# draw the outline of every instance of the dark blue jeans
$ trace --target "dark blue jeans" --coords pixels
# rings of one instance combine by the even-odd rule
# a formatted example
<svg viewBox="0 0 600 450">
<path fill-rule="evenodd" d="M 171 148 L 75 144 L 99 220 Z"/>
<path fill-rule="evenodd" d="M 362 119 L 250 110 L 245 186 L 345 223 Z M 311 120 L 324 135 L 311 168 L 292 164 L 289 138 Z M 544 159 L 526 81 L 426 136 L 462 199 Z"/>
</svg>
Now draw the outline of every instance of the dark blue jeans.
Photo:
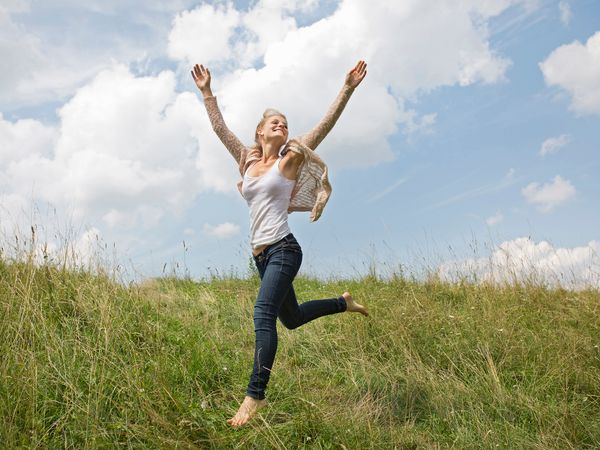
<svg viewBox="0 0 600 450">
<path fill-rule="evenodd" d="M 292 283 L 300 267 L 302 260 L 302 249 L 291 232 L 279 241 L 265 248 L 260 254 L 253 257 L 261 278 L 261 283 L 254 310 L 254 320 L 256 341 L 253 370 L 246 393 L 256 399 L 264 399 L 266 389 L 270 376 L 277 348 L 277 333 L 276 322 L 277 316 L 287 329 L 294 329 L 319 317 L 342 312 L 346 310 L 346 303 L 343 297 L 309 301 L 298 304 Z"/>
</svg>

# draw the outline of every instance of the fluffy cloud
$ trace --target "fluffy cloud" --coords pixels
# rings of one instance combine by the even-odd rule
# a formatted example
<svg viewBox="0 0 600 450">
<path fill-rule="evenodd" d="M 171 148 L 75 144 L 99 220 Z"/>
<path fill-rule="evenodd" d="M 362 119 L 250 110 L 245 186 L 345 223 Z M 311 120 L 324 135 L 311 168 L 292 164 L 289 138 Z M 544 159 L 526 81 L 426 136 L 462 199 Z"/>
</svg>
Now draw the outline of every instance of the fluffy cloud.
<svg viewBox="0 0 600 450">
<path fill-rule="evenodd" d="M 342 85 L 345 73 L 362 57 L 369 63 L 369 75 L 354 96 L 343 117 L 322 150 L 332 167 L 367 167 L 395 159 L 386 138 L 401 129 L 409 133 L 430 129 L 435 120 L 435 113 L 420 115 L 408 105 L 420 95 L 441 86 L 493 83 L 503 80 L 509 61 L 490 49 L 486 24 L 489 19 L 519 1 L 500 0 L 483 4 L 477 1 L 455 2 L 365 2 L 357 0 L 343 0 L 332 15 L 303 27 L 298 27 L 290 11 L 312 7 L 314 2 L 278 2 L 262 0 L 247 11 L 236 10 L 232 5 L 204 5 L 179 15 L 175 20 L 169 40 L 170 55 L 188 68 L 194 63 L 213 63 L 233 69 L 221 74 L 213 72 L 213 87 L 229 125 L 243 141 L 251 141 L 255 124 L 265 107 L 274 107 L 288 114 L 292 136 L 308 131 L 322 116 Z M 209 45 L 197 44 L 218 31 L 215 27 L 221 27 L 219 38 Z M 218 16 L 224 19 L 220 23 L 211 19 Z M 251 65 L 256 61 L 263 62 L 256 68 Z M 194 38 L 200 31 L 206 34 Z"/>
<path fill-rule="evenodd" d="M 539 66 L 543 73 L 547 85 L 560 87 L 569 93 L 571 97 L 571 109 L 580 114 L 600 114 L 600 32 L 596 32 L 584 45 L 578 41 L 558 47 Z"/>
<path fill-rule="evenodd" d="M 174 19 L 173 26 L 168 39 L 168 53 L 171 58 L 188 61 L 188 66 L 197 61 L 201 61 L 205 64 L 215 63 L 226 60 L 231 57 L 232 53 L 228 42 L 233 36 L 235 27 L 238 25 L 240 13 L 229 4 L 212 6 L 208 4 L 203 4 L 191 11 L 184 11 Z"/>
<path fill-rule="evenodd" d="M 354 96 L 342 119 L 323 148 L 332 167 L 374 165 L 395 158 L 386 139 L 402 126 L 408 131 L 429 128 L 434 122 L 435 114 L 420 116 L 406 105 L 418 92 L 445 85 L 499 81 L 508 63 L 489 48 L 485 21 L 514 2 L 496 1 L 493 8 L 480 6 L 479 2 L 447 3 L 431 2 L 429 6 L 421 2 L 366 5 L 358 0 L 343 0 L 331 16 L 299 28 L 290 13 L 314 9 L 316 1 L 283 1 L 261 0 L 246 11 L 237 10 L 232 4 L 203 5 L 175 16 L 167 48 L 172 57 L 188 65 L 196 58 L 240 66 L 234 71 L 224 72 L 214 80 L 227 123 L 248 143 L 252 141 L 253 129 L 264 108 L 271 105 L 288 113 L 293 135 L 308 131 L 322 116 L 342 84 L 344 76 L 360 56 L 369 60 L 369 76 Z M 36 197 L 75 212 L 75 217 L 115 227 L 153 226 L 167 213 L 180 213 L 200 191 L 211 190 L 235 194 L 236 171 L 232 160 L 213 134 L 195 92 L 177 93 L 175 74 L 166 70 L 154 76 L 135 76 L 126 66 L 117 64 L 98 73 L 58 110 L 59 123 L 53 128 L 36 121 L 0 121 L 0 146 L 3 158 L 0 174 L 8 204 L 19 205 L 18 198 Z M 33 40 L 18 52 L 36 58 L 48 58 L 39 41 Z M 6 42 L 18 36 L 29 39 L 22 28 L 11 22 Z M 258 57 L 265 63 L 258 70 L 247 65 Z M 12 20 L 8 12 L 2 11 L 3 21 Z M 39 83 L 30 93 L 40 91 Z"/>
<path fill-rule="evenodd" d="M 318 0 L 259 0 L 247 11 L 239 11 L 230 3 L 218 5 L 203 4 L 192 10 L 179 13 L 173 21 L 173 25 L 168 40 L 168 53 L 171 58 L 182 61 L 188 66 L 200 61 L 204 64 L 218 64 L 232 59 L 237 66 L 248 68 L 263 55 L 271 44 L 282 41 L 290 31 L 297 29 L 296 19 L 291 14 L 298 12 L 309 12 L 317 6 Z"/>
<path fill-rule="evenodd" d="M 70 258 L 72 266 L 84 266 L 91 267 L 102 266 L 103 252 L 103 244 L 101 232 L 96 228 L 93 227 L 84 231 L 70 246 Z M 104 265 L 105 268 L 110 266 Z"/>
<path fill-rule="evenodd" d="M 570 136 L 566 134 L 563 134 L 557 137 L 552 137 L 545 140 L 542 144 L 539 153 L 542 156 L 549 154 L 558 152 L 558 150 L 566 145 L 570 142 Z"/>
<path fill-rule="evenodd" d="M 223 223 L 215 226 L 208 224 L 204 224 L 203 228 L 203 232 L 210 236 L 212 236 L 221 239 L 225 239 L 239 234 L 240 230 L 240 226 L 229 222 Z"/>
<path fill-rule="evenodd" d="M 52 126 L 36 121 L 7 121 L 0 117 L 0 175 L 2 208 L 17 212 L 32 199 L 50 202 L 68 216 L 106 231 L 153 227 L 166 217 L 185 211 L 199 193 L 212 190 L 238 196 L 235 186 L 238 176 L 234 162 L 211 130 L 202 106 L 194 92 L 179 92 L 173 71 L 152 72 L 148 67 L 113 63 L 144 60 L 146 53 L 140 51 L 140 43 L 152 50 L 160 37 L 165 39 L 159 47 L 178 63 L 186 77 L 186 89 L 195 89 L 188 74 L 191 63 L 208 61 L 215 64 L 213 87 L 229 126 L 246 144 L 252 141 L 254 127 L 265 107 L 275 107 L 287 113 L 292 136 L 310 130 L 321 118 L 342 85 L 345 73 L 362 57 L 369 63 L 369 76 L 354 95 L 341 120 L 320 149 L 332 169 L 372 166 L 396 158 L 387 139 L 398 131 L 421 132 L 433 126 L 436 112 L 417 112 L 414 106 L 420 95 L 440 87 L 502 81 L 510 62 L 491 49 L 487 22 L 521 0 L 444 2 L 428 1 L 388 2 L 341 1 L 332 15 L 300 27 L 292 15 L 311 11 L 317 0 L 259 0 L 245 11 L 229 3 L 205 4 L 177 15 L 164 31 L 153 15 L 135 14 L 136 26 L 126 41 L 118 34 L 98 35 L 79 25 L 94 10 L 101 21 L 123 12 L 118 2 L 89 2 L 64 22 L 73 41 L 51 40 L 17 22 L 13 10 L 0 9 L 0 56 L 12 63 L 0 76 L 4 112 L 13 104 L 70 98 L 58 111 L 58 123 Z M 203 228 L 206 233 L 223 237 L 239 232 L 233 224 Z M 148 24 L 156 25 L 156 35 L 148 37 Z M 155 1 L 147 8 L 161 9 Z M 167 22 L 174 16 L 162 14 Z M 37 9 L 48 8 L 41 2 Z"/>
<path fill-rule="evenodd" d="M 167 70 L 153 77 L 136 77 L 123 65 L 98 73 L 93 81 L 78 91 L 74 97 L 59 110 L 60 122 L 56 129 L 31 120 L 12 122 L 0 120 L 0 146 L 3 158 L 0 167 L 0 180 L 11 194 L 25 198 L 31 195 L 74 212 L 76 219 L 85 219 L 96 223 L 101 220 L 110 227 L 154 226 L 166 213 L 178 214 L 187 208 L 196 195 L 205 190 L 222 190 L 232 192 L 231 186 L 235 184 L 235 171 L 219 148 L 219 158 L 213 157 L 216 143 L 201 104 L 195 95 L 188 92 L 177 94 L 175 90 L 175 75 Z"/>
<path fill-rule="evenodd" d="M 570 199 L 575 195 L 576 191 L 575 187 L 571 184 L 569 180 L 564 180 L 557 174 L 552 181 L 541 185 L 536 182 L 531 183 L 521 190 L 522 194 L 529 203 L 536 204 L 542 212 L 549 212 L 559 205 Z"/>
<path fill-rule="evenodd" d="M 495 248 L 489 257 L 475 259 L 455 260 L 443 263 L 438 269 L 438 273 L 442 279 L 450 281 L 465 279 L 477 282 L 507 283 L 524 282 L 530 282 L 575 289 L 581 289 L 591 287 L 600 289 L 600 241 L 591 241 L 586 246 L 571 248 L 557 248 L 544 241 L 537 243 L 530 239 L 524 237 L 504 242 Z"/>
<path fill-rule="evenodd" d="M 48 155 L 52 148 L 56 139 L 56 130 L 52 127 L 46 126 L 39 121 L 28 119 L 19 120 L 13 123 L 4 119 L 0 111 L 0 170 L 4 169 L 12 163 L 21 159 L 35 155 Z"/>
<path fill-rule="evenodd" d="M 14 172 L 25 162 L 33 166 L 39 161 L 44 161 L 51 153 L 57 139 L 57 131 L 52 127 L 47 126 L 36 120 L 26 119 L 13 122 L 5 120 L 0 112 L 0 226 L 5 233 L 7 228 L 24 228 L 23 220 L 31 207 L 32 200 L 35 200 L 34 190 L 45 183 L 41 180 L 47 174 L 43 173 L 30 173 L 28 181 L 24 183 L 13 176 Z"/>
<path fill-rule="evenodd" d="M 25 106 L 34 105 L 68 99 L 76 89 L 89 81 L 100 71 L 120 62 L 139 67 L 143 71 L 152 58 L 162 57 L 173 11 L 172 8 L 188 7 L 189 0 L 181 0 L 174 2 L 159 2 L 151 1 L 133 5 L 129 2 L 101 1 L 74 2 L 70 0 L 55 0 L 51 2 L 33 2 L 32 8 L 27 1 L 3 0 L 0 6 L 0 59 L 11 63 L 4 64 L 0 76 L 0 110 L 5 112 Z"/>
</svg>

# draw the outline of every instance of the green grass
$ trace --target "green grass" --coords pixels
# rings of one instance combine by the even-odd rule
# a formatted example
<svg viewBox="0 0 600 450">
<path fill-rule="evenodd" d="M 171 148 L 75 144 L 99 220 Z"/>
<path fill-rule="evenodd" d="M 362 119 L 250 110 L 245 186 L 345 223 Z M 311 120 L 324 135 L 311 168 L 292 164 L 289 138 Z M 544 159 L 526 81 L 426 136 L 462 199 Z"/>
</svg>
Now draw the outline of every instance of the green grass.
<svg viewBox="0 0 600 450">
<path fill-rule="evenodd" d="M 279 324 L 279 347 L 267 395 L 270 405 L 248 427 L 232 431 L 224 421 L 234 414 L 243 397 L 251 368 L 254 339 L 252 312 L 259 281 L 255 273 L 246 279 L 216 278 L 202 282 L 171 278 L 151 280 L 140 285 L 124 286 L 103 275 L 23 262 L 0 262 L 0 442 L 2 448 L 232 448 L 413 449 L 422 448 L 559 449 L 600 448 L 600 293 L 593 291 L 574 292 L 529 285 L 500 287 L 413 280 L 399 276 L 385 282 L 372 276 L 357 280 L 326 282 L 301 276 L 293 283 L 300 301 L 337 296 L 347 289 L 371 310 L 369 319 L 353 313 L 325 317 L 290 332 Z"/>
</svg>

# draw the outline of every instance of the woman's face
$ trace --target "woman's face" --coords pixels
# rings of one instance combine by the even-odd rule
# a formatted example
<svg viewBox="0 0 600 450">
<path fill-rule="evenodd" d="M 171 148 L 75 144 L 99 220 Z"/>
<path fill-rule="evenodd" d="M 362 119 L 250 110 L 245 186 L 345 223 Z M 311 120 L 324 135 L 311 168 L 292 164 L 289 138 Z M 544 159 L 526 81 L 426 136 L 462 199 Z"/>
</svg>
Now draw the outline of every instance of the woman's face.
<svg viewBox="0 0 600 450">
<path fill-rule="evenodd" d="M 278 115 L 273 115 L 275 116 L 268 117 L 262 127 L 259 133 L 262 137 L 263 142 L 272 142 L 276 144 L 279 143 L 282 145 L 287 142 L 288 136 L 288 127 L 286 119 Z"/>
</svg>

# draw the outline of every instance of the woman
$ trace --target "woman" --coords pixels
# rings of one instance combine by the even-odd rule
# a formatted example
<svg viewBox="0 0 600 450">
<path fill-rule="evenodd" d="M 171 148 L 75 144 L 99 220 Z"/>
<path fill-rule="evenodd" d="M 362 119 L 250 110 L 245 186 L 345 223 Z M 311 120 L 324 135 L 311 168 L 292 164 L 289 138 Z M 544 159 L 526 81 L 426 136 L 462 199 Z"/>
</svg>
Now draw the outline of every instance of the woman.
<svg viewBox="0 0 600 450">
<path fill-rule="evenodd" d="M 227 421 L 233 427 L 244 425 L 266 403 L 265 392 L 273 364 L 277 347 L 276 320 L 278 316 L 285 328 L 293 329 L 321 316 L 348 311 L 368 315 L 367 308 L 353 301 L 349 292 L 344 292 L 340 297 L 306 302 L 298 304 L 292 284 L 302 262 L 302 249 L 288 227 L 287 215 L 294 211 L 311 211 L 311 222 L 319 218 L 331 191 L 327 177 L 327 167 L 313 151 L 332 128 L 352 93 L 366 75 L 366 62 L 361 61 L 347 74 L 342 89 L 326 115 L 312 131 L 288 142 L 288 124 L 285 116 L 276 110 L 267 109 L 256 128 L 254 145 L 247 149 L 226 126 L 210 87 L 211 76 L 209 70 L 200 65 L 194 65 L 192 76 L 201 93 L 214 131 L 238 163 L 242 179 L 238 184 L 238 189 L 250 207 L 252 254 L 261 278 L 261 283 L 254 310 L 254 319 L 256 342 L 253 370 L 243 402 L 235 415 Z"/>
</svg>

